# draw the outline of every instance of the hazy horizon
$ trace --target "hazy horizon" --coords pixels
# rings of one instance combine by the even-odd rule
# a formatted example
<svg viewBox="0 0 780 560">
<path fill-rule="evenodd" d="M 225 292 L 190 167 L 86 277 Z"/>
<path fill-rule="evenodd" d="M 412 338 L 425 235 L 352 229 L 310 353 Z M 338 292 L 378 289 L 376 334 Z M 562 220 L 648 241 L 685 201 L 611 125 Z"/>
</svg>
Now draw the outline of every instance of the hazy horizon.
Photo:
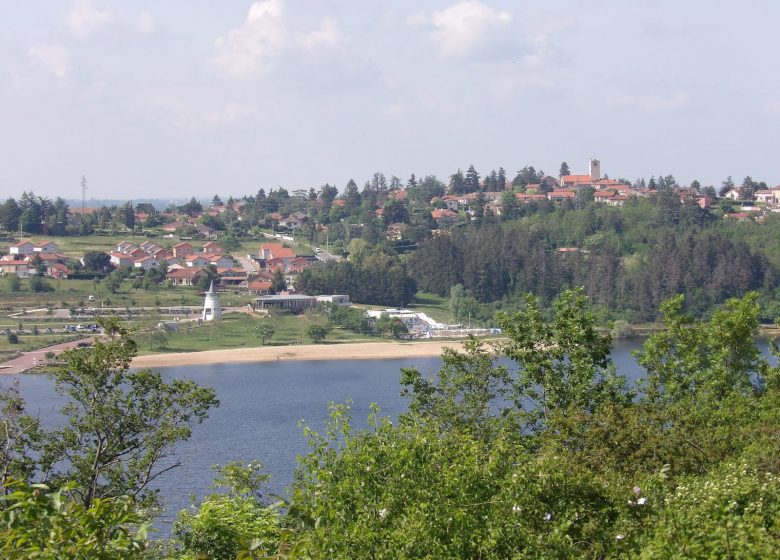
<svg viewBox="0 0 780 560">
<path fill-rule="evenodd" d="M 109 0 L 54 0 L 44 3 L 8 3 L 0 29 L 0 109 L 5 166 L 0 167 L 0 200 L 31 189 L 40 195 L 80 199 L 82 174 L 88 176 L 88 197 L 97 199 L 182 198 L 253 194 L 260 188 L 316 188 L 327 182 L 342 190 L 351 177 L 360 185 L 376 171 L 402 178 L 434 174 L 443 180 L 472 163 L 482 176 L 502 165 L 510 178 L 526 164 L 556 175 L 562 160 L 575 172 L 587 172 L 587 159 L 596 156 L 609 177 L 630 179 L 672 173 L 684 184 L 694 179 L 717 186 L 730 174 L 738 184 L 746 174 L 775 186 L 780 180 L 772 143 L 780 125 L 780 75 L 775 54 L 780 44 L 774 25 L 780 15 L 780 4 L 768 1 L 611 2 L 603 0 L 541 2 L 481 1 L 373 1 L 356 4 L 339 0 L 305 1 L 145 2 Z"/>
</svg>

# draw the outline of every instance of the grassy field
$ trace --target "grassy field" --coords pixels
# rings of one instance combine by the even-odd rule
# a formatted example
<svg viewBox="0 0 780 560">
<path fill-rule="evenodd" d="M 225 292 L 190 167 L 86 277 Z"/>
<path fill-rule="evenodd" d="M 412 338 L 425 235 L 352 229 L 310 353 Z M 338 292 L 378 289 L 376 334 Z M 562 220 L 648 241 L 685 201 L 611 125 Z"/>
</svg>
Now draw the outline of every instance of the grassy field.
<svg viewBox="0 0 780 560">
<path fill-rule="evenodd" d="M 31 351 L 48 346 L 81 338 L 83 338 L 83 335 L 61 333 L 52 335 L 48 334 L 41 334 L 37 335 L 27 334 L 18 335 L 19 344 L 10 344 L 5 335 L 0 333 L 0 362 L 14 358 L 16 353 Z"/>
<path fill-rule="evenodd" d="M 29 281 L 24 278 L 21 282 L 21 290 L 16 292 L 9 292 L 4 282 L 0 278 L 0 310 L 17 311 L 23 308 L 30 309 L 50 307 L 65 308 L 89 306 L 100 307 L 135 307 L 197 305 L 203 304 L 203 294 L 194 288 L 186 287 L 167 288 L 161 287 L 155 290 L 146 290 L 142 288 L 133 288 L 130 281 L 125 281 L 116 293 L 111 293 L 101 281 L 76 279 L 57 280 L 46 279 L 53 291 L 38 293 L 29 290 Z M 250 302 L 253 297 L 246 295 L 229 293 L 222 295 L 222 306 L 243 306 Z M 89 302 L 89 295 L 94 295 L 94 302 Z"/>
<path fill-rule="evenodd" d="M 429 293 L 418 292 L 413 301 L 408 307 L 412 310 L 425 313 L 436 320 L 445 323 L 453 323 L 455 322 L 449 309 L 448 298 Z"/>
<path fill-rule="evenodd" d="M 304 334 L 306 327 L 312 323 L 325 324 L 325 319 L 317 315 L 284 315 L 272 317 L 261 317 L 242 314 L 228 314 L 222 321 L 210 323 L 199 326 L 195 323 L 181 325 L 179 333 L 168 333 L 167 341 L 159 345 L 145 341 L 143 336 L 138 338 L 140 354 L 179 352 L 190 352 L 219 349 L 262 347 L 261 340 L 255 335 L 255 326 L 264 322 L 270 322 L 276 329 L 274 336 L 266 345 L 283 345 L 312 342 Z M 350 332 L 340 328 L 334 328 L 328 335 L 324 342 L 368 340 L 366 336 Z"/>
</svg>

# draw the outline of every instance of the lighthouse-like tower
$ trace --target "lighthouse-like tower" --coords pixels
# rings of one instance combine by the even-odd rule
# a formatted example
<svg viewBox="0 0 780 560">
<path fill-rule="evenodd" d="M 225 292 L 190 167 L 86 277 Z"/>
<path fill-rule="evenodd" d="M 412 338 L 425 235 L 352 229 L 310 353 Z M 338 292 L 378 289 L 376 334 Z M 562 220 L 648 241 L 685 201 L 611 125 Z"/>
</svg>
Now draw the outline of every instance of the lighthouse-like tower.
<svg viewBox="0 0 780 560">
<path fill-rule="evenodd" d="M 209 291 L 205 295 L 204 304 L 201 319 L 207 321 L 218 320 L 222 318 L 222 311 L 218 294 L 215 289 L 213 281 L 212 280 Z"/>
</svg>

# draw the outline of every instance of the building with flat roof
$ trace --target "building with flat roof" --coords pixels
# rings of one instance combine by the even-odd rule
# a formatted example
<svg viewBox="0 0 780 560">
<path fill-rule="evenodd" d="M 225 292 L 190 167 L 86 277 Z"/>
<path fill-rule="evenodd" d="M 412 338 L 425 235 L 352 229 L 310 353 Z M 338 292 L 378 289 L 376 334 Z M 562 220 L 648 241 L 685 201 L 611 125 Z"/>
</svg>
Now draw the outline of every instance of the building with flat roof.
<svg viewBox="0 0 780 560">
<path fill-rule="evenodd" d="M 267 295 L 254 298 L 253 305 L 253 309 L 273 309 L 294 312 L 299 312 L 318 306 L 317 297 L 304 295 Z"/>
</svg>

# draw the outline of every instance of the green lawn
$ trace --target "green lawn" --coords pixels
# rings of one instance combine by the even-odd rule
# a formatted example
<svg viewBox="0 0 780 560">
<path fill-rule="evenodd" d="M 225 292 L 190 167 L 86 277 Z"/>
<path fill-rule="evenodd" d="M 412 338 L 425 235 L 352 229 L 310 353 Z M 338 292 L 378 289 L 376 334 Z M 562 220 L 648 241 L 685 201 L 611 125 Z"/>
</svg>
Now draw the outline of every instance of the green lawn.
<svg viewBox="0 0 780 560">
<path fill-rule="evenodd" d="M 325 324 L 325 318 L 317 315 L 284 315 L 272 317 L 251 316 L 244 314 L 229 314 L 224 317 L 222 321 L 210 322 L 198 327 L 197 323 L 181 324 L 180 332 L 168 334 L 166 342 L 159 346 L 146 342 L 143 337 L 139 338 L 139 354 L 178 352 L 191 352 L 218 349 L 262 347 L 261 341 L 255 334 L 255 326 L 263 322 L 270 322 L 276 327 L 276 333 L 266 345 L 285 345 L 299 343 L 312 343 L 303 333 L 306 327 L 313 322 Z M 324 342 L 351 341 L 367 340 L 366 336 L 350 332 L 340 328 L 333 328 Z"/>
<path fill-rule="evenodd" d="M 415 296 L 413 302 L 409 304 L 408 308 L 417 311 L 425 313 L 436 320 L 445 323 L 453 323 L 455 322 L 449 309 L 448 298 L 429 293 L 418 292 Z"/>
<path fill-rule="evenodd" d="M 197 289 L 189 287 L 161 288 L 154 290 L 137 289 L 132 287 L 131 282 L 125 281 L 117 292 L 112 294 L 101 281 L 77 279 L 65 279 L 59 280 L 47 279 L 48 284 L 53 288 L 50 292 L 36 293 L 29 290 L 29 280 L 22 280 L 20 292 L 8 292 L 4 283 L 0 280 L 0 310 L 17 311 L 23 308 L 30 309 L 50 306 L 56 308 L 85 307 L 101 307 L 101 303 L 107 307 L 137 307 L 191 305 L 202 305 L 204 296 Z M 228 293 L 221 295 L 223 306 L 242 306 L 251 302 L 252 297 L 248 295 Z M 95 297 L 92 303 L 88 299 L 91 294 Z"/>
</svg>

